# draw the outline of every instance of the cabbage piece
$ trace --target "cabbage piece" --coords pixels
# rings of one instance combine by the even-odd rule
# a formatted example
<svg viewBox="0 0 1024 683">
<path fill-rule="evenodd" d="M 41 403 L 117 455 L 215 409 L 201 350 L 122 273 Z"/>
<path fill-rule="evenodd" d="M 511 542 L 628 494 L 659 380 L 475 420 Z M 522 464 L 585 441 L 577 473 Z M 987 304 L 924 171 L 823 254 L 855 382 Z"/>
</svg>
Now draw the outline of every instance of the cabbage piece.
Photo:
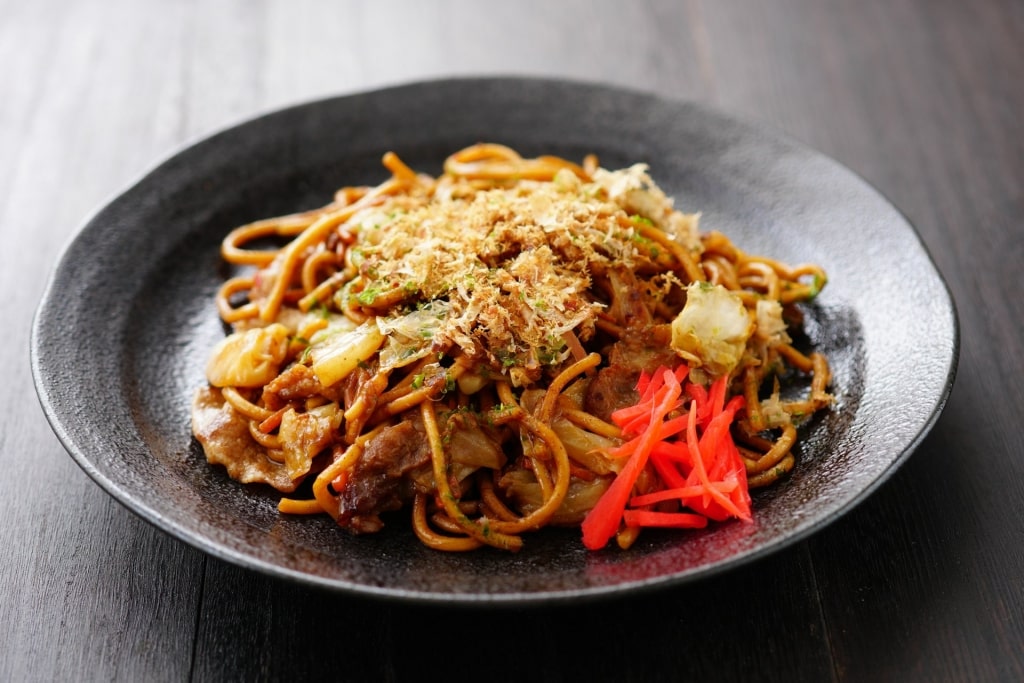
<svg viewBox="0 0 1024 683">
<path fill-rule="evenodd" d="M 446 446 L 452 462 L 476 468 L 500 469 L 506 462 L 506 457 L 499 444 L 490 437 L 477 423 L 475 419 L 467 415 L 453 420 L 450 424 L 450 430 L 446 435 Z"/>
<path fill-rule="evenodd" d="M 768 398 L 761 401 L 760 406 L 765 428 L 770 429 L 774 429 L 786 426 L 792 424 L 792 416 L 785 409 L 780 397 L 778 383 L 776 380 L 776 385 L 774 391 Z"/>
<path fill-rule="evenodd" d="M 612 460 L 606 455 L 611 449 L 620 444 L 616 441 L 589 431 L 582 428 L 560 415 L 556 415 L 551 422 L 550 427 L 561 441 L 569 457 L 589 470 L 602 475 L 611 473 L 614 469 Z"/>
<path fill-rule="evenodd" d="M 549 426 L 562 443 L 570 459 L 598 474 L 603 475 L 615 471 L 618 465 L 606 455 L 612 448 L 618 446 L 620 442 L 589 431 L 573 423 L 556 410 L 549 422 Z M 535 415 L 546 393 L 544 389 L 527 389 L 520 395 L 520 403 L 527 412 Z M 586 386 L 586 381 L 577 381 L 563 391 L 562 396 L 567 398 L 570 404 L 580 409 L 582 402 L 582 392 Z"/>
<path fill-rule="evenodd" d="M 308 348 L 309 356 L 312 360 L 312 369 L 323 386 L 329 387 L 344 379 L 362 363 L 366 362 L 377 352 L 384 340 L 375 320 L 371 318 L 352 330 L 322 336 L 318 335 Z"/>
<path fill-rule="evenodd" d="M 780 302 L 772 299 L 759 299 L 756 303 L 755 313 L 756 325 L 756 337 L 771 347 L 792 341 L 787 332 L 787 325 L 783 317 L 783 308 Z"/>
<path fill-rule="evenodd" d="M 319 344 L 325 342 L 330 338 L 357 329 L 358 324 L 346 316 L 332 313 L 327 313 L 327 326 L 316 331 L 309 340 L 310 344 Z"/>
<path fill-rule="evenodd" d="M 380 367 L 382 371 L 405 366 L 429 354 L 434 336 L 440 328 L 442 322 L 447 318 L 450 306 L 445 301 L 432 301 L 423 307 L 404 315 L 392 318 L 377 318 L 378 330 L 388 339 L 380 354 Z"/>
<path fill-rule="evenodd" d="M 671 324 L 672 337 L 671 347 L 692 365 L 715 377 L 728 374 L 738 365 L 754 327 L 752 320 L 739 296 L 720 285 L 707 283 L 692 283 L 687 288 L 687 298 L 685 306 Z"/>
<path fill-rule="evenodd" d="M 206 368 L 206 376 L 211 385 L 218 387 L 245 387 L 254 388 L 263 386 L 277 376 L 280 367 L 287 355 L 289 344 L 289 330 L 283 325 L 275 323 L 266 327 L 250 329 L 228 335 L 216 345 L 211 355 Z"/>
<path fill-rule="evenodd" d="M 286 466 L 290 477 L 297 480 L 309 473 L 314 457 L 326 448 L 333 440 L 336 417 L 339 417 L 337 404 L 330 403 L 301 414 L 290 408 L 283 414 L 278 432 Z"/>
<path fill-rule="evenodd" d="M 598 477 L 588 481 L 573 477 L 570 481 L 567 493 L 565 498 L 550 520 L 550 524 L 562 526 L 574 526 L 580 524 L 585 516 L 594 506 L 610 485 L 611 477 Z M 516 508 L 524 515 L 530 514 L 543 505 L 543 494 L 539 483 L 531 472 L 519 469 L 511 471 L 502 476 L 499 485 Z"/>
</svg>

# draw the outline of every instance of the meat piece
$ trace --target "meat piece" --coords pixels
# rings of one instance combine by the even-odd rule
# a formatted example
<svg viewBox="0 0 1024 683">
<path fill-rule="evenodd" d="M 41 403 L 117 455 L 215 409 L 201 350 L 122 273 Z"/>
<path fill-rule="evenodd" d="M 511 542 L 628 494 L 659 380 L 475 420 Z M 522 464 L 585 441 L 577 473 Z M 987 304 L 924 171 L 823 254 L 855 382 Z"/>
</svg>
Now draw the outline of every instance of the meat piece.
<svg viewBox="0 0 1024 683">
<path fill-rule="evenodd" d="M 266 483 L 283 492 L 293 492 L 298 483 L 292 479 L 286 466 L 269 458 L 266 450 L 253 439 L 249 432 L 247 419 L 235 411 L 223 398 L 219 388 L 204 387 L 197 391 L 192 406 L 192 432 L 202 446 L 209 463 L 224 465 L 231 478 L 243 483 Z"/>
<path fill-rule="evenodd" d="M 611 414 L 616 410 L 633 405 L 640 399 L 636 387 L 641 371 L 652 372 L 661 366 L 675 368 L 681 360 L 663 338 L 665 334 L 664 326 L 652 326 L 642 329 L 629 329 L 621 340 L 612 344 L 607 354 L 609 364 L 600 370 L 588 386 L 584 398 L 584 410 L 606 421 L 610 421 Z"/>
<path fill-rule="evenodd" d="M 330 388 L 325 388 L 310 367 L 302 364 L 296 363 L 277 376 L 264 387 L 262 397 L 265 406 L 270 410 L 278 410 L 292 401 L 304 399 L 315 396 L 325 396 L 328 400 L 338 403 L 340 398 L 340 390 L 334 387 Z"/>
<path fill-rule="evenodd" d="M 405 421 L 387 428 L 367 442 L 363 453 L 354 466 L 345 484 L 339 492 L 339 524 L 359 533 L 369 533 L 379 531 L 383 526 L 379 513 L 397 510 L 411 497 L 412 488 L 405 475 L 411 471 L 423 467 L 430 461 L 430 448 L 421 424 L 417 421 Z"/>
<path fill-rule="evenodd" d="M 289 344 L 289 330 L 283 325 L 275 323 L 263 328 L 255 328 L 233 333 L 220 341 L 211 354 L 206 369 L 207 380 L 214 386 L 223 387 L 227 386 L 256 388 L 261 387 L 276 376 L 287 355 Z"/>
<path fill-rule="evenodd" d="M 584 410 L 606 421 L 610 421 L 610 416 L 615 410 L 635 404 L 639 399 L 639 394 L 636 389 L 640 371 L 621 365 L 611 365 L 600 370 L 588 386 L 584 399 Z"/>
</svg>

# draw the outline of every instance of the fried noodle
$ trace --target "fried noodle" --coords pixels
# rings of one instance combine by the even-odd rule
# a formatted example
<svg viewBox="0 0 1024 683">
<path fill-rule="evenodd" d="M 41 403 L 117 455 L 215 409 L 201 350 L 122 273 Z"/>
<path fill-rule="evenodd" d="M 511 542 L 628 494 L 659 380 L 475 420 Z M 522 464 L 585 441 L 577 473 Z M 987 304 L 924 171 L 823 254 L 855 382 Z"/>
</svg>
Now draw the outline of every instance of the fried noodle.
<svg viewBox="0 0 1024 683">
<path fill-rule="evenodd" d="M 215 307 L 231 331 L 214 349 L 192 408 L 192 428 L 208 459 L 240 482 L 268 484 L 285 494 L 278 507 L 283 514 L 326 514 L 352 533 L 375 533 L 391 511 L 408 510 L 416 536 L 430 548 L 460 552 L 486 546 L 518 551 L 526 534 L 551 525 L 578 526 L 623 466 L 611 453 L 624 439 L 611 413 L 636 402 L 639 374 L 686 363 L 690 381 L 706 385 L 720 376 L 746 403 L 733 428 L 751 488 L 771 485 L 794 467 L 799 422 L 831 405 L 829 364 L 821 353 L 798 350 L 789 333 L 800 324 L 800 304 L 817 296 L 827 277 L 818 265 L 791 266 L 745 252 L 722 233 L 698 231 L 699 215 L 680 212 L 640 164 L 610 172 L 592 154 L 578 164 L 553 156 L 526 158 L 502 144 L 478 144 L 453 153 L 437 177 L 416 172 L 390 151 L 382 159 L 390 177 L 378 185 L 344 187 L 323 208 L 239 226 L 224 238 L 220 254 L 237 272 L 218 289 Z M 636 482 L 637 494 L 655 490 L 659 474 L 649 464 Z M 803 382 L 799 397 L 782 399 L 779 382 Z M 632 543 L 636 529 L 623 529 L 619 545 Z"/>
</svg>

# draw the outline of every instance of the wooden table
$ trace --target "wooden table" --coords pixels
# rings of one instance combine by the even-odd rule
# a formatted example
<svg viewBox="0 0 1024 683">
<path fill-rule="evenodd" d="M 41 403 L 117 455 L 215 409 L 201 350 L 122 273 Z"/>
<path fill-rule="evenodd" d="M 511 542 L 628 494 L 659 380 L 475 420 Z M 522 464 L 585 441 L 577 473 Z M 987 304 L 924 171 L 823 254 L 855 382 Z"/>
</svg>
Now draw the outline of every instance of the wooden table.
<svg viewBox="0 0 1024 683">
<path fill-rule="evenodd" d="M 1022 340 L 1024 232 L 1024 4 L 1010 0 L 821 2 L 816 0 L 595 2 L 165 2 L 43 0 L 4 3 L 0 23 L 0 200 L 2 320 L 6 321 L 0 424 L 0 680 L 406 680 L 432 673 L 447 680 L 1024 681 L 1024 344 Z M 281 105 L 423 78 L 463 75 L 522 74 L 589 79 L 701 101 L 786 132 L 848 165 L 887 195 L 914 222 L 957 301 L 963 335 L 958 378 L 944 413 L 915 455 L 868 500 L 822 532 L 769 558 L 699 583 L 636 598 L 570 607 L 464 611 L 376 602 L 304 588 L 225 564 L 165 535 L 124 509 L 89 479 L 64 452 L 38 407 L 28 361 L 30 320 L 59 251 L 87 215 L 160 159 L 198 136 Z"/>
</svg>

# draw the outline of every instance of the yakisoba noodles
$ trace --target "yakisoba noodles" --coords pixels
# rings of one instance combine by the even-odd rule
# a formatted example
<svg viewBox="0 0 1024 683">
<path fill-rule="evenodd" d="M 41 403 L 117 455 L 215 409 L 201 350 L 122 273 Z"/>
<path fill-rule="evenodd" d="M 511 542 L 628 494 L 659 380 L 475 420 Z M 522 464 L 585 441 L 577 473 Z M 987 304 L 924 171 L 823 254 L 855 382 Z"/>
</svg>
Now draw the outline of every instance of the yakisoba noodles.
<svg viewBox="0 0 1024 683">
<path fill-rule="evenodd" d="M 377 532 L 391 512 L 406 509 L 419 540 L 433 548 L 460 552 L 486 545 L 516 551 L 527 533 L 551 525 L 606 526 L 587 547 L 601 547 L 610 535 L 627 548 L 643 526 L 690 526 L 690 518 L 749 517 L 727 503 L 750 488 L 770 485 L 793 468 L 798 421 L 831 405 L 829 364 L 823 354 L 795 349 L 788 330 L 801 319 L 798 304 L 814 297 L 827 280 L 816 265 L 793 266 L 749 254 L 718 232 L 698 232 L 698 215 L 679 212 L 641 164 L 608 171 L 591 155 L 578 164 L 553 156 L 525 158 L 503 145 L 479 144 L 451 154 L 438 178 L 418 173 L 389 152 L 382 159 L 390 177 L 379 185 L 343 187 L 324 208 L 243 225 L 223 239 L 222 256 L 238 273 L 221 286 L 215 304 L 232 331 L 211 353 L 205 385 L 194 396 L 193 431 L 208 458 L 241 483 L 266 483 L 284 494 L 278 507 L 284 514 L 327 514 L 352 533 Z M 712 439 L 739 464 L 738 471 L 718 475 L 702 456 Z M 799 400 L 781 398 L 779 378 L 798 381 Z M 716 410 L 732 419 L 724 429 L 709 417 Z M 731 515 L 710 513 L 717 499 Z"/>
</svg>

